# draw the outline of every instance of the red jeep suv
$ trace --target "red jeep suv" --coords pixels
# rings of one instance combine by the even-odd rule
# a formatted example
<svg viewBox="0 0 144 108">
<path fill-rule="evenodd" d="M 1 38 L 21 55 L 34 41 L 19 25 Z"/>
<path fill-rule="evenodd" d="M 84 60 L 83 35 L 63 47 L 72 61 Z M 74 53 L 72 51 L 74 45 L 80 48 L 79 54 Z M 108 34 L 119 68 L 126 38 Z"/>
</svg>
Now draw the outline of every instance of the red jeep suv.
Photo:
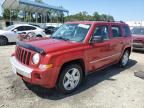
<svg viewBox="0 0 144 108">
<path fill-rule="evenodd" d="M 133 49 L 135 50 L 139 50 L 144 51 L 144 28 L 140 27 L 134 27 L 132 30 L 133 44 Z"/>
<path fill-rule="evenodd" d="M 70 93 L 74 91 L 81 83 L 84 78 L 90 73 L 95 72 L 95 71 L 111 65 L 119 63 L 120 67 L 125 67 L 128 63 L 132 47 L 131 48 L 132 42 L 131 33 L 128 25 L 123 22 L 101 22 L 85 21 L 80 22 L 69 22 L 62 25 L 50 38 L 44 39 L 39 39 L 22 42 L 21 41 L 17 42 L 16 49 L 15 53 L 12 55 L 10 60 L 12 65 L 12 70 L 26 82 L 29 83 L 38 85 L 49 88 L 57 87 L 61 92 L 66 93 Z"/>
</svg>

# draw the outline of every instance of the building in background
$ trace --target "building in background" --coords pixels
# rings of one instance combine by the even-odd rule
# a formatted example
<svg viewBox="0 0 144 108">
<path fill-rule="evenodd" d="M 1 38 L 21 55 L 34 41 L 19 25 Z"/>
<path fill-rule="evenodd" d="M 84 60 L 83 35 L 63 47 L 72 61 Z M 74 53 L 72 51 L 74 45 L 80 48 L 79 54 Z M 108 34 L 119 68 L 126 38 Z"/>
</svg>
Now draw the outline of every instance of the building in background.
<svg viewBox="0 0 144 108">
<path fill-rule="evenodd" d="M 14 23 L 27 23 L 40 24 L 38 25 L 49 23 L 49 22 L 51 23 L 56 22 L 54 23 L 60 22 L 64 22 L 64 17 L 66 14 L 67 16 L 69 12 L 68 10 L 61 7 L 58 7 L 47 4 L 42 2 L 43 3 L 33 1 L 25 0 L 5 0 L 2 5 L 3 10 L 9 9 L 8 10 L 10 11 L 10 15 L 9 19 L 5 19 L 5 25 L 8 26 Z M 16 15 L 17 15 L 15 19 L 16 20 L 13 20 L 13 16 Z"/>
<path fill-rule="evenodd" d="M 144 27 L 144 21 L 140 20 L 142 21 L 128 21 L 126 22 L 131 28 L 136 27 Z"/>
</svg>

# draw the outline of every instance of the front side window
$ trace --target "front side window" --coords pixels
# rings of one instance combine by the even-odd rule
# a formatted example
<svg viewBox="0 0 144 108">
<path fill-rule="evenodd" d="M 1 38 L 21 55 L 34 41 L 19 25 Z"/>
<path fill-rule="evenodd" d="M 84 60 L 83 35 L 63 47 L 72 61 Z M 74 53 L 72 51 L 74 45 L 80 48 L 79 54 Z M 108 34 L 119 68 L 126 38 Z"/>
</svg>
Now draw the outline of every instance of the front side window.
<svg viewBox="0 0 144 108">
<path fill-rule="evenodd" d="M 20 26 L 14 29 L 17 29 L 17 31 L 24 31 L 24 27 L 22 26 Z"/>
<path fill-rule="evenodd" d="M 109 38 L 109 29 L 108 28 L 110 27 L 106 26 L 97 26 L 94 32 L 93 36 L 102 36 L 104 40 L 108 40 Z"/>
<path fill-rule="evenodd" d="M 51 37 L 53 38 L 65 40 L 73 41 L 78 42 L 82 42 L 85 38 L 91 26 L 92 25 L 82 24 L 65 24 L 61 26 Z"/>
<path fill-rule="evenodd" d="M 114 38 L 121 37 L 122 37 L 122 34 L 120 26 L 112 26 L 112 35 Z"/>
</svg>

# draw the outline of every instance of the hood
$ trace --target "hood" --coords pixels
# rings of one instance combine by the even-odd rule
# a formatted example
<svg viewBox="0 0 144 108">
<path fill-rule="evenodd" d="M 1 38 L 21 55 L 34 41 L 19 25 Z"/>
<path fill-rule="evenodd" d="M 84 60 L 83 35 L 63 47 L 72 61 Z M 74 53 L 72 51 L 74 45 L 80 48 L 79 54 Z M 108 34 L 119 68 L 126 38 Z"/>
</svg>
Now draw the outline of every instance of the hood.
<svg viewBox="0 0 144 108">
<path fill-rule="evenodd" d="M 133 40 L 139 40 L 144 41 L 144 35 L 137 35 L 133 34 L 133 36 L 132 34 Z"/>
<path fill-rule="evenodd" d="M 52 52 L 61 51 L 62 50 L 66 50 L 72 48 L 73 48 L 80 45 L 82 43 L 77 43 L 68 41 L 60 40 L 49 38 L 47 39 L 46 39 L 35 40 L 31 41 L 25 43 L 28 44 L 34 47 L 41 49 L 43 49 L 43 51 L 47 53 Z"/>
<path fill-rule="evenodd" d="M 4 30 L 0 30 L 0 34 L 2 34 L 8 31 Z"/>
</svg>

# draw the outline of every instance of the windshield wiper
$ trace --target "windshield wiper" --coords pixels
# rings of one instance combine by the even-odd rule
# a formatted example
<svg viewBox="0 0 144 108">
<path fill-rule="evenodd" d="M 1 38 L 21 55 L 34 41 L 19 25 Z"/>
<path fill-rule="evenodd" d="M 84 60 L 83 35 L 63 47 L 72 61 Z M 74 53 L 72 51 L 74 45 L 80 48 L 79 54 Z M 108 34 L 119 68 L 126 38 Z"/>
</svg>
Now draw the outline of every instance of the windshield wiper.
<svg viewBox="0 0 144 108">
<path fill-rule="evenodd" d="M 51 38 L 63 40 L 65 41 L 69 41 L 70 39 L 65 38 L 61 37 L 53 37 Z"/>
</svg>

